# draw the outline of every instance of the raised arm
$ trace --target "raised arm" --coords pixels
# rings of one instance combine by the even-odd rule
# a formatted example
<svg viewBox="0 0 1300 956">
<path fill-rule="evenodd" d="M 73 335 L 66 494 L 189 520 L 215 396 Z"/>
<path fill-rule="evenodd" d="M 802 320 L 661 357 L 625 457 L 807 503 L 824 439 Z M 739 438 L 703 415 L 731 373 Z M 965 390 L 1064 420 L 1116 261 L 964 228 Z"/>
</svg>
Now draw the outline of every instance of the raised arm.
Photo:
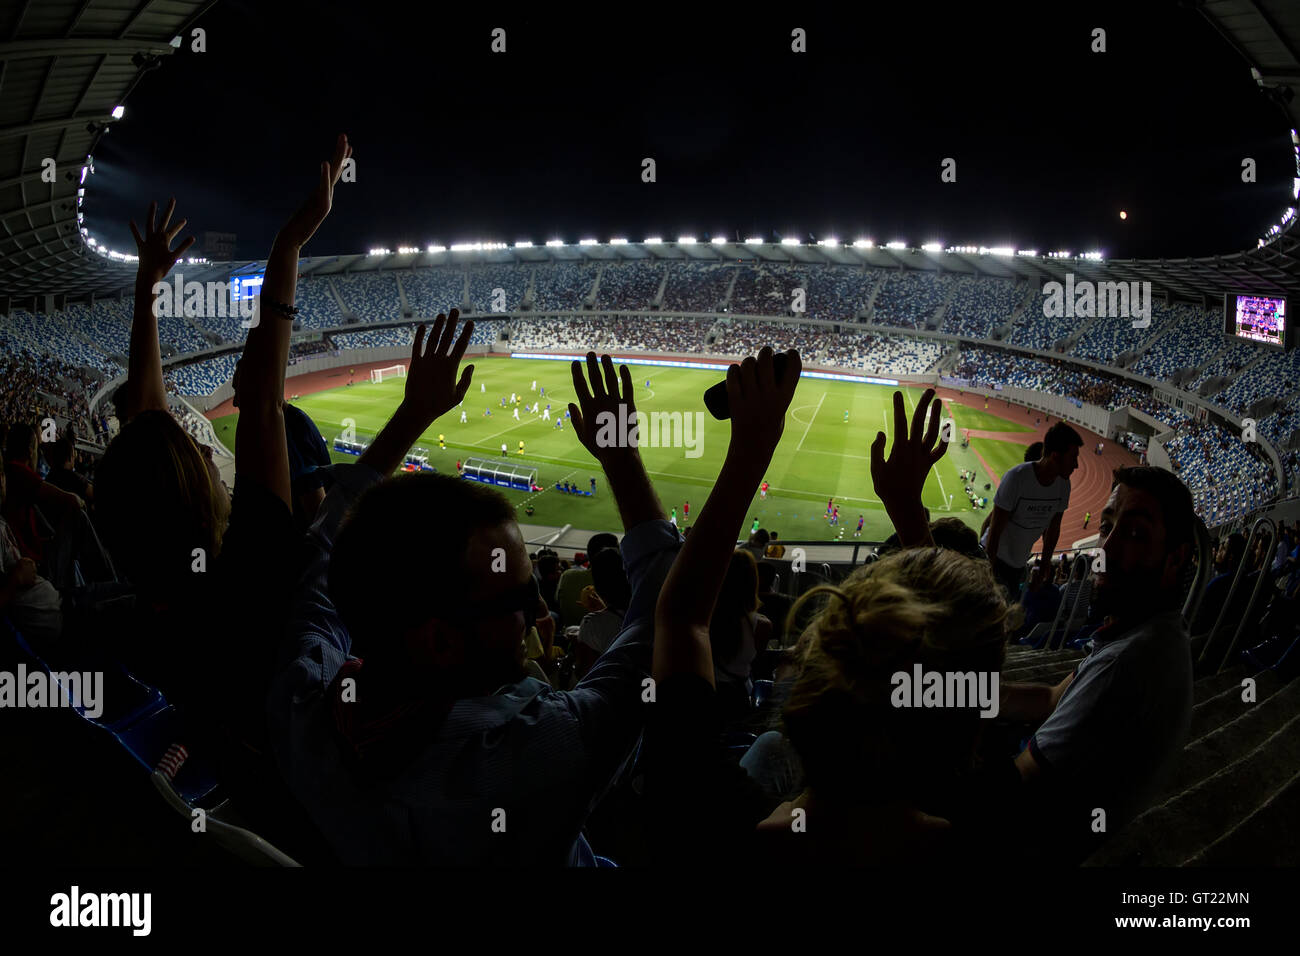
<svg viewBox="0 0 1300 956">
<path fill-rule="evenodd" d="M 130 221 L 130 228 L 137 245 L 138 265 L 135 288 L 133 320 L 130 337 L 127 380 L 125 384 L 125 414 L 128 421 L 145 410 L 168 410 L 168 405 L 162 370 L 155 303 L 155 288 L 195 240 L 193 236 L 187 237 L 174 251 L 170 249 L 171 243 L 188 222 L 185 218 L 170 226 L 176 202 L 171 198 L 160 223 L 157 219 L 157 202 L 150 204 L 143 237 L 134 221 Z"/>
<path fill-rule="evenodd" d="M 782 434 L 786 414 L 802 371 L 800 355 L 791 349 L 782 382 L 776 384 L 772 349 L 764 348 L 757 358 L 750 357 L 728 369 L 726 383 L 732 418 L 732 432 L 727 454 L 717 480 L 664 584 L 656 610 L 653 675 L 657 681 L 678 674 L 695 674 L 714 684 L 709 627 L 714 608 L 751 500 L 770 463 Z"/>
<path fill-rule="evenodd" d="M 267 488 L 293 510 L 283 409 L 285 373 L 288 356 L 297 280 L 298 257 L 302 249 L 331 211 L 333 190 L 351 150 L 345 135 L 339 134 L 332 163 L 321 162 L 316 187 L 298 211 L 283 226 L 273 242 L 253 324 L 247 338 L 240 367 L 240 423 L 236 435 L 236 460 L 238 473 Z"/>
<path fill-rule="evenodd" d="M 928 429 L 925 429 L 925 415 L 935 394 L 934 389 L 927 389 L 915 408 L 909 433 L 907 425 L 902 391 L 894 392 L 894 445 L 888 460 L 884 455 L 886 436 L 883 431 L 879 432 L 871 447 L 871 476 L 875 491 L 883 503 L 904 547 L 924 547 L 934 545 L 922 502 L 922 492 L 929 470 L 946 454 L 947 442 L 937 442 L 940 427 L 941 407 L 935 403 Z"/>
<path fill-rule="evenodd" d="M 472 320 L 466 323 L 459 337 L 455 336 L 459 313 L 453 308 L 448 316 L 438 314 L 425 349 L 425 327 L 422 323 L 416 331 L 403 400 L 389 421 L 358 460 L 384 477 L 391 475 L 402 462 L 407 452 L 419 437 L 436 419 L 461 402 L 471 383 L 474 365 L 467 366 L 457 382 L 456 373 L 467 348 L 474 328 Z"/>
<path fill-rule="evenodd" d="M 632 422 L 636 412 L 633 400 L 633 384 L 628 366 L 621 366 L 617 376 L 611 357 L 605 354 L 598 365 L 595 352 L 588 352 L 586 359 L 590 388 L 583 375 L 581 363 L 574 361 L 571 368 L 577 401 L 568 405 L 574 430 L 583 446 L 594 456 L 605 472 L 621 516 L 625 534 L 644 522 L 667 517 L 649 479 L 637 447 L 629 442 L 620 425 Z M 619 384 L 620 375 L 622 383 L 621 395 Z"/>
</svg>

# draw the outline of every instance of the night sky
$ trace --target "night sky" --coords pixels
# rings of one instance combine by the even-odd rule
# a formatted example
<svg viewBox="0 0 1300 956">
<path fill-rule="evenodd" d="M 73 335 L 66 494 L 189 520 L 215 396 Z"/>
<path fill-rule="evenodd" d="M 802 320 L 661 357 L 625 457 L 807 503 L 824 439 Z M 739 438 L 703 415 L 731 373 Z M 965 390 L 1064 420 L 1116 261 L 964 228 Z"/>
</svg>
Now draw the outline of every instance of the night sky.
<svg viewBox="0 0 1300 956">
<path fill-rule="evenodd" d="M 314 2 L 306 5 L 224 0 L 203 18 L 208 52 L 191 53 L 189 39 L 126 98 L 126 116 L 100 142 L 85 204 L 91 233 L 121 251 L 134 251 L 126 220 L 173 193 L 191 229 L 238 233 L 240 257 L 264 257 L 277 227 L 306 193 L 340 130 L 354 142 L 358 182 L 339 186 L 333 215 L 305 251 L 310 255 L 353 253 L 382 245 L 624 237 L 855 238 L 1103 252 L 1110 258 L 1208 255 L 1249 249 L 1290 203 L 1294 163 L 1287 116 L 1256 87 L 1247 65 L 1200 15 L 1175 3 L 1093 4 L 1083 13 L 1051 3 L 936 4 L 858 4 L 852 12 L 770 13 L 634 4 L 499 13 L 475 3 L 447 20 L 444 5 Z M 807 30 L 809 53 L 789 51 L 794 27 Z M 490 30 L 507 30 L 507 53 L 490 52 Z M 1258 160 L 1257 183 L 1241 182 L 1242 158 Z M 658 182 L 641 182 L 642 158 L 656 159 Z M 1094 27 L 1106 29 L 1107 53 L 1090 52 Z M 957 182 L 941 183 L 941 161 L 955 158 Z"/>
</svg>

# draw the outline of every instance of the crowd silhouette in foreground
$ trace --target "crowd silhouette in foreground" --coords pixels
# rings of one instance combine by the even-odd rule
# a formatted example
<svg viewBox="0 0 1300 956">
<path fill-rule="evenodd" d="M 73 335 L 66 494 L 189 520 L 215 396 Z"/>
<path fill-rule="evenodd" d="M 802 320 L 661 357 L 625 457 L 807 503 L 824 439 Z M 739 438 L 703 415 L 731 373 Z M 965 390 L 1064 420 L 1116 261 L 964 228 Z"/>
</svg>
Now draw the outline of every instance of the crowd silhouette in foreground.
<svg viewBox="0 0 1300 956">
<path fill-rule="evenodd" d="M 803 365 L 792 349 L 778 381 L 769 347 L 727 370 L 731 439 L 716 482 L 684 538 L 666 514 L 637 448 L 597 443 L 594 422 L 634 412 L 630 371 L 592 352 L 573 366 L 572 429 L 603 472 L 623 527 L 594 537 L 571 567 L 552 552 L 529 553 L 510 500 L 491 487 L 441 474 L 396 474 L 413 443 L 466 396 L 475 368 L 462 362 L 474 328 L 453 310 L 416 331 L 401 405 L 355 463 L 329 465 L 314 425 L 283 400 L 300 253 L 328 215 L 350 145 L 342 135 L 306 200 L 282 225 L 269 253 L 258 313 L 238 366 L 235 486 L 227 492 L 210 454 L 169 412 L 151 293 L 189 246 L 173 201 L 132 228 L 140 255 L 127 381 L 117 399 L 122 426 L 86 483 L 66 442 L 43 447 L 31 422 L 10 422 L 5 439 L 0 609 L 52 663 L 108 655 L 179 708 L 193 758 L 209 761 L 252 828 L 310 864 L 595 865 L 606 855 L 626 864 L 834 862 L 913 865 L 995 858 L 1077 864 L 1103 839 L 1092 824 L 1103 808 L 1111 834 L 1140 811 L 1189 733 L 1193 670 L 1181 599 L 1195 544 L 1192 497 L 1174 474 L 1147 466 L 1119 469 L 1107 500 L 1096 502 L 1107 569 L 1094 580 L 1092 651 L 1059 685 L 998 684 L 994 720 L 974 706 L 904 706 L 896 693 L 898 673 L 996 675 L 1029 614 L 1046 617 L 1054 606 L 1041 592 L 1068 583 L 1047 551 L 1021 596 L 1027 557 L 1040 530 L 1054 542 L 1082 439 L 1063 423 L 1051 426 L 1040 454 L 1000 488 L 983 542 L 956 518 L 931 522 L 921 498 L 927 476 L 947 450 L 932 389 L 907 418 L 902 393 L 894 393 L 893 440 L 876 433 L 862 487 L 883 502 L 895 535 L 879 558 L 793 600 L 775 592 L 771 537 L 742 546 L 751 503 L 772 463 Z M 1254 558 L 1255 572 L 1290 577 L 1275 617 L 1279 633 L 1294 633 L 1300 545 Z M 776 719 L 755 723 L 757 683 L 771 681 Z M 1243 559 L 1244 543 L 1227 538 L 1216 560 L 1225 575 Z M 1208 601 L 1225 599 L 1216 577 Z"/>
</svg>

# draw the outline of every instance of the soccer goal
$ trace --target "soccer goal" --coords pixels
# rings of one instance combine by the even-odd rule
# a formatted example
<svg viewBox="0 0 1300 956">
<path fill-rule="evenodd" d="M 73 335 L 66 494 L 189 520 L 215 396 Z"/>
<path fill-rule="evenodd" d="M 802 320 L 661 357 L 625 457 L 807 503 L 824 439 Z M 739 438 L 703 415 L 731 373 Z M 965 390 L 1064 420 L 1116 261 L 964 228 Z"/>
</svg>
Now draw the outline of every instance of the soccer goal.
<svg viewBox="0 0 1300 956">
<path fill-rule="evenodd" d="M 386 379 L 405 377 L 407 368 L 404 364 L 389 367 L 371 370 L 370 375 L 370 380 L 374 383 L 380 383 Z"/>
</svg>

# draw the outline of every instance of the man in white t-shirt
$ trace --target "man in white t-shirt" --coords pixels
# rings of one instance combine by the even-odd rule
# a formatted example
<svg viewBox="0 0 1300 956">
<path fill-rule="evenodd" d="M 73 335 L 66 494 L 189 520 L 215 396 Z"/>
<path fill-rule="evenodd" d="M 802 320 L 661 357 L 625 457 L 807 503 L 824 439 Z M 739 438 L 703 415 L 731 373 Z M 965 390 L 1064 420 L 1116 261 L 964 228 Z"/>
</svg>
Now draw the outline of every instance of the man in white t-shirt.
<svg viewBox="0 0 1300 956">
<path fill-rule="evenodd" d="M 994 512 L 981 544 L 989 558 L 996 578 L 1007 591 L 1011 602 L 1017 602 L 1025 565 L 1036 541 L 1042 536 L 1043 545 L 1039 562 L 1034 572 L 1036 580 L 1049 573 L 1051 560 L 1060 532 L 1061 518 L 1069 503 L 1070 491 L 1070 476 L 1078 467 L 1078 453 L 1083 444 L 1081 436 L 1065 422 L 1056 422 L 1043 438 L 1043 457 L 1035 462 L 1025 462 L 1010 469 L 1002 479 L 994 499 Z"/>
</svg>

